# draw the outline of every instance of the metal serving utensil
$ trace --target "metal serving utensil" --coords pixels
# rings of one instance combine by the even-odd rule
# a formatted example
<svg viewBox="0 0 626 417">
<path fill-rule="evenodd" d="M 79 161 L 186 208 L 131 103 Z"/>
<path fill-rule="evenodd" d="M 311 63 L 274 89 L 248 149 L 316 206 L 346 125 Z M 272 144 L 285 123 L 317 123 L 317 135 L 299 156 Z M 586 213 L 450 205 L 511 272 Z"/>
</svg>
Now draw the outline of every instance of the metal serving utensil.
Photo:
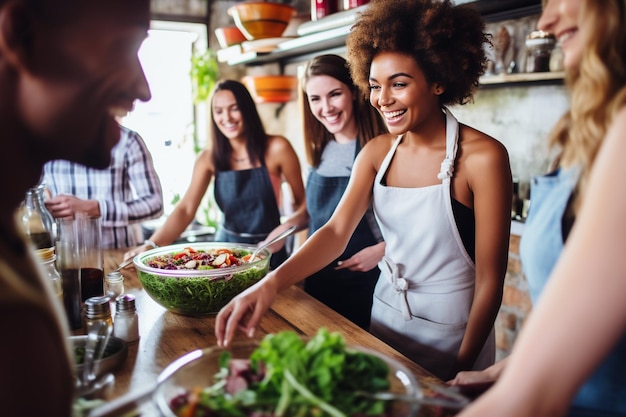
<svg viewBox="0 0 626 417">
<path fill-rule="evenodd" d="M 270 246 L 278 241 L 287 237 L 293 233 L 298 228 L 294 225 L 289 228 L 269 241 L 258 247 L 253 253 L 248 262 L 253 262 L 254 260 L 262 250 Z"/>
<path fill-rule="evenodd" d="M 419 405 L 426 405 L 442 407 L 455 410 L 460 410 L 469 404 L 470 400 L 466 397 L 458 392 L 455 388 L 439 386 L 434 384 L 428 384 L 428 388 L 437 393 L 446 397 L 426 397 L 420 389 L 416 395 L 411 395 L 389 392 L 372 392 L 358 391 L 357 395 L 372 399 L 390 401 L 398 401 L 410 403 L 416 403 Z"/>
</svg>

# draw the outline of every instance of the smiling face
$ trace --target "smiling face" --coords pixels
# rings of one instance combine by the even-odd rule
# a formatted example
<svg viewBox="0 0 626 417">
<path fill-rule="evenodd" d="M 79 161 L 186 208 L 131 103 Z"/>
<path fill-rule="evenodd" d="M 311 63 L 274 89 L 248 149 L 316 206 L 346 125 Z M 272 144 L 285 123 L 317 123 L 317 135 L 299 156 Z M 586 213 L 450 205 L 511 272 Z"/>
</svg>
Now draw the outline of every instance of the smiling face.
<svg viewBox="0 0 626 417">
<path fill-rule="evenodd" d="M 422 71 L 413 57 L 397 52 L 383 52 L 376 55 L 371 63 L 369 80 L 370 88 L 370 102 L 382 115 L 391 134 L 397 135 L 412 130 L 419 129 L 420 125 L 434 114 L 440 111 L 438 96 L 443 90 L 432 84 L 428 83 Z"/>
<path fill-rule="evenodd" d="M 68 0 L 63 7 L 45 1 L 52 9 L 59 8 L 67 12 L 44 11 L 41 15 L 29 15 L 32 32 L 22 45 L 27 54 L 25 61 L 26 66 L 20 74 L 15 92 L 16 113 L 24 133 L 23 139 L 48 159 L 63 158 L 98 168 L 105 168 L 110 162 L 110 151 L 119 140 L 120 130 L 115 118 L 131 110 L 136 99 L 146 101 L 150 99 L 150 90 L 137 55 L 149 27 L 149 2 L 145 0 L 128 2 L 121 0 L 96 0 L 85 2 Z M 44 18 L 43 13 L 57 13 Z"/>
<path fill-rule="evenodd" d="M 544 4 L 544 9 L 538 24 L 538 28 L 546 32 L 554 34 L 564 53 L 564 65 L 566 69 L 570 69 L 575 68 L 580 65 L 582 54 L 584 48 L 582 32 L 580 30 L 581 9 L 583 0 L 549 0 Z"/>
<path fill-rule="evenodd" d="M 355 96 L 347 85 L 333 77 L 325 75 L 311 76 L 306 83 L 306 92 L 310 109 L 315 118 L 320 121 L 329 132 L 334 135 L 337 141 L 342 141 L 355 139 L 357 132 L 356 122 L 353 116 L 354 104 Z"/>
<path fill-rule="evenodd" d="M 242 115 L 233 92 L 229 90 L 224 89 L 215 92 L 212 102 L 212 106 L 213 120 L 219 129 L 229 140 L 244 137 L 245 131 Z"/>
</svg>

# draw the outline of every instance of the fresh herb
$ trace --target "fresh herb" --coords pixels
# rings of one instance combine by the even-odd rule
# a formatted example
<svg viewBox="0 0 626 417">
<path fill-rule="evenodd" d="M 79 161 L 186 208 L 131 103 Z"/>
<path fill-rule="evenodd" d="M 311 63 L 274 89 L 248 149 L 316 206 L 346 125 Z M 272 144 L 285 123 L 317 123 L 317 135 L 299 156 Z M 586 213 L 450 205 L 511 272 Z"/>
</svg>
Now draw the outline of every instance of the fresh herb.
<svg viewBox="0 0 626 417">
<path fill-rule="evenodd" d="M 389 390 L 389 368 L 385 361 L 374 355 L 347 347 L 344 338 L 338 333 L 331 333 L 323 327 L 310 341 L 304 342 L 295 332 L 287 331 L 266 336 L 250 356 L 249 370 L 241 372 L 241 365 L 236 366 L 239 373 L 235 375 L 229 354 L 218 359 L 222 370 L 215 376 L 215 384 L 201 390 L 199 395 L 179 397 L 172 400 L 172 406 L 180 417 L 191 408 L 207 411 L 196 415 L 201 416 L 284 416 L 313 417 L 385 416 L 391 406 L 387 401 L 367 399 L 355 392 L 375 392 Z M 226 388 L 232 385 L 228 378 L 242 378 L 245 375 L 248 384 L 234 393 Z"/>
<path fill-rule="evenodd" d="M 85 346 L 74 346 L 74 353 L 75 361 L 76 365 L 80 365 L 84 364 L 85 354 L 86 356 L 86 351 Z M 106 345 L 102 356 L 102 360 L 103 359 L 110 356 L 115 353 L 115 348 L 108 344 Z"/>
</svg>

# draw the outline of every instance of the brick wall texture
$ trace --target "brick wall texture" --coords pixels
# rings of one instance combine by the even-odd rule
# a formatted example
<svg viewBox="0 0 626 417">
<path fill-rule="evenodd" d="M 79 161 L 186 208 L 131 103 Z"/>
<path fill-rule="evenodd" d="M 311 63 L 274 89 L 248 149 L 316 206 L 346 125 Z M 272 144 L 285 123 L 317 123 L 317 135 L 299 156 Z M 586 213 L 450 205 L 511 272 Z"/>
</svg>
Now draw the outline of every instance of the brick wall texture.
<svg viewBox="0 0 626 417">
<path fill-rule="evenodd" d="M 522 271 L 519 255 L 519 248 L 520 236 L 511 235 L 510 241 L 508 265 L 505 280 L 502 304 L 495 323 L 496 331 L 497 360 L 504 358 L 509 354 L 519 331 L 523 323 L 531 309 L 531 301 L 528 291 L 527 282 Z"/>
</svg>

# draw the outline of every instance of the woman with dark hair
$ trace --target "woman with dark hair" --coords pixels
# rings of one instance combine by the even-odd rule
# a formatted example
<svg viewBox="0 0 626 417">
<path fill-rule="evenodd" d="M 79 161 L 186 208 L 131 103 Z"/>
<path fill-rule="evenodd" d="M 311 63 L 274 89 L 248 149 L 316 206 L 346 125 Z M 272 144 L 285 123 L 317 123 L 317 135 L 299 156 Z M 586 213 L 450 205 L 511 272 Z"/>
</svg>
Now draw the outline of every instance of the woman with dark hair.
<svg viewBox="0 0 626 417">
<path fill-rule="evenodd" d="M 383 120 L 352 81 L 346 60 L 338 55 L 329 54 L 316 57 L 308 63 L 301 82 L 301 106 L 302 110 L 304 143 L 310 169 L 305 189 L 306 193 L 309 236 L 325 224 L 332 215 L 347 186 L 354 160 L 361 149 L 372 138 L 386 132 Z M 304 290 L 366 330 L 369 328 L 373 291 L 380 271 L 376 266 L 384 254 L 384 243 L 372 211 L 369 207 L 356 229 L 343 253 L 321 270 L 305 279 Z M 302 219 L 301 223 L 307 223 L 307 219 Z"/>
<path fill-rule="evenodd" d="M 285 137 L 267 134 L 250 93 L 242 83 L 232 80 L 225 80 L 217 83 L 210 100 L 211 125 L 209 146 L 196 158 L 190 186 L 162 227 L 154 233 L 146 243 L 126 255 L 133 256 L 152 247 L 170 244 L 180 235 L 193 219 L 210 183 L 213 178 L 215 200 L 223 215 L 215 237 L 215 241 L 255 244 L 266 239 L 271 232 L 275 234 L 287 229 L 289 225 L 280 223 L 279 205 L 282 181 L 286 181 L 292 191 L 295 214 L 305 210 L 304 188 L 299 160 L 289 141 Z M 273 251 L 270 267 L 275 268 L 288 257 L 283 241 L 269 248 Z"/>
<path fill-rule="evenodd" d="M 379 265 L 381 272 L 374 294 L 370 331 L 440 378 L 449 378 L 461 369 L 484 369 L 495 361 L 494 321 L 500 306 L 508 253 L 512 184 L 508 153 L 500 142 L 470 127 L 458 123 L 446 106 L 468 102 L 486 65 L 484 23 L 477 11 L 469 6 L 455 6 L 448 0 L 409 0 L 395 1 L 373 0 L 359 16 L 348 37 L 347 48 L 352 77 L 359 86 L 370 89 L 369 101 L 383 117 L 390 133 L 376 137 L 366 144 L 355 161 L 348 187 L 330 220 L 302 245 L 290 259 L 254 286 L 233 299 L 218 315 L 216 334 L 219 344 L 229 343 L 238 327 L 250 335 L 279 290 L 317 271 L 343 251 L 362 216 L 372 203 L 386 246 L 385 255 Z"/>
</svg>

